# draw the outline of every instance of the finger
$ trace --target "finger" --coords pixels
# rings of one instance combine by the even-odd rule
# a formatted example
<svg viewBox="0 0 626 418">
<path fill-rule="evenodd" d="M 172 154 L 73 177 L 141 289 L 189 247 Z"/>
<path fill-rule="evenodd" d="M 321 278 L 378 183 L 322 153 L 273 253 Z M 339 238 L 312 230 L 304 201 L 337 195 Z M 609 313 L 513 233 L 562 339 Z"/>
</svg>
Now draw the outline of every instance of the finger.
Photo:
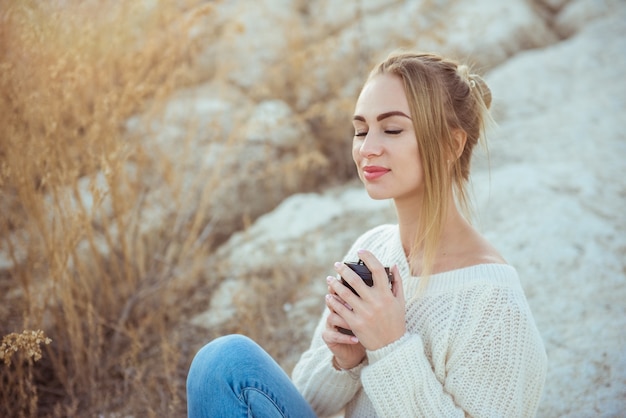
<svg viewBox="0 0 626 418">
<path fill-rule="evenodd" d="M 336 294 L 335 290 L 330 285 L 333 280 L 335 279 L 337 279 L 332 276 L 327 276 L 326 280 L 327 282 L 327 287 L 328 293 L 332 294 Z"/>
<path fill-rule="evenodd" d="M 326 320 L 327 328 L 334 330 L 335 330 L 339 327 L 340 328 L 349 329 L 350 327 L 348 323 L 340 316 L 336 313 L 332 311 L 331 311 Z"/>
<path fill-rule="evenodd" d="M 343 303 L 351 310 L 353 310 L 359 299 L 352 291 L 339 280 L 332 276 L 327 276 L 327 285 L 333 290 L 330 293 L 340 298 Z M 337 263 L 343 266 L 336 267 L 345 274 L 348 278 L 344 278 L 358 293 L 362 286 L 367 287 L 356 273 L 342 263 Z"/>
<path fill-rule="evenodd" d="M 392 267 L 393 280 L 392 285 L 392 289 L 393 295 L 397 298 L 404 304 L 405 298 L 403 287 L 403 282 L 399 272 L 399 268 L 398 268 L 397 264 Z"/>
<path fill-rule="evenodd" d="M 340 278 L 339 280 L 333 278 L 341 287 L 337 286 L 333 286 L 333 281 L 329 281 L 329 285 L 331 285 L 337 294 L 341 294 L 342 288 L 348 289 L 340 279 L 342 279 L 351 287 L 358 293 L 360 294 L 359 289 L 360 291 L 361 286 L 365 286 L 362 281 L 358 274 L 355 272 L 344 263 L 337 262 L 333 265 Z"/>
<path fill-rule="evenodd" d="M 335 300 L 337 300 L 345 306 L 345 308 L 351 311 L 353 311 L 353 309 L 351 306 L 335 293 L 328 293 L 332 295 L 337 299 Z"/>
<path fill-rule="evenodd" d="M 386 270 L 382 264 L 370 251 L 361 249 L 357 251 L 358 256 L 365 263 L 368 268 L 372 273 L 373 284 L 375 288 L 389 288 L 389 279 Z"/>
<path fill-rule="evenodd" d="M 326 304 L 331 311 L 344 318 L 353 312 L 352 308 L 343 301 L 337 296 L 332 294 L 326 294 Z"/>
<path fill-rule="evenodd" d="M 345 344 L 354 345 L 360 343 L 357 337 L 341 333 L 335 329 L 331 329 L 327 328 L 322 333 L 322 338 L 325 343 L 329 346 L 337 344 Z"/>
</svg>

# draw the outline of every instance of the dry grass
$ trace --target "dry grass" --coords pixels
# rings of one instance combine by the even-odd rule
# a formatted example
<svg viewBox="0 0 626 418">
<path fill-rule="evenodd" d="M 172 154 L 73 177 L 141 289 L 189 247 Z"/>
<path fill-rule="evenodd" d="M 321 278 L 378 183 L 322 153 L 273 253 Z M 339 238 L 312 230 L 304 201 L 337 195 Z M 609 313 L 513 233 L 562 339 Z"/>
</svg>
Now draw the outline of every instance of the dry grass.
<svg viewBox="0 0 626 418">
<path fill-rule="evenodd" d="M 0 358 L 6 366 L 0 370 L 0 379 L 3 389 L 0 395 L 0 413 L 4 416 L 34 416 L 37 411 L 37 389 L 33 382 L 33 363 L 41 359 L 42 354 L 40 345 L 53 342 L 40 330 L 36 331 L 25 331 L 21 334 L 11 333 L 3 337 L 0 346 Z"/>
<path fill-rule="evenodd" d="M 178 309 L 166 296 L 176 285 L 170 281 L 178 264 L 192 265 L 200 258 L 197 251 L 183 252 L 189 238 L 199 233 L 187 224 L 146 235 L 140 233 L 142 198 L 147 191 L 138 173 L 151 169 L 153 162 L 145 157 L 139 146 L 124 139 L 122 126 L 128 117 L 137 112 L 156 112 L 161 101 L 173 90 L 188 83 L 195 47 L 185 32 L 195 15 L 210 11 L 194 9 L 194 2 L 157 2 L 151 10 L 140 9 L 139 2 L 51 2 L 23 1 L 4 2 L 0 10 L 1 77 L 0 122 L 1 251 L 5 256 L 0 284 L 4 307 L 0 312 L 0 336 L 18 329 L 42 328 L 53 340 L 35 367 L 30 357 L 15 360 L 3 372 L 3 398 L 19 393 L 11 402 L 3 402 L 1 416 L 87 416 L 114 411 L 152 416 L 174 415 L 183 408 L 184 390 L 179 374 L 185 363 L 170 336 L 171 317 L 176 317 Z"/>
</svg>

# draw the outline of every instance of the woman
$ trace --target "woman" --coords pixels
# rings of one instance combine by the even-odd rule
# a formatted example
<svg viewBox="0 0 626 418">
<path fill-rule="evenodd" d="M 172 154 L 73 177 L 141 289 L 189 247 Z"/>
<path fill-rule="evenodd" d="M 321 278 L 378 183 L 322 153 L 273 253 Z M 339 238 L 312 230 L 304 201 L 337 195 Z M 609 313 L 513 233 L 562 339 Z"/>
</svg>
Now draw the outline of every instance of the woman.
<svg viewBox="0 0 626 418">
<path fill-rule="evenodd" d="M 347 254 L 346 261 L 362 260 L 372 272 L 374 284 L 369 288 L 346 264 L 335 263 L 336 272 L 358 293 L 358 297 L 335 277 L 328 277 L 327 307 L 310 344 L 293 371 L 293 383 L 259 347 L 243 336 L 219 338 L 201 350 L 193 361 L 188 380 L 188 414 L 262 416 L 329 416 L 344 410 L 346 417 L 473 416 L 534 416 L 541 396 L 546 372 L 545 351 L 514 268 L 508 265 L 502 257 L 467 221 L 466 187 L 473 147 L 482 138 L 491 100 L 490 91 L 481 78 L 470 73 L 468 67 L 432 54 L 396 53 L 374 68 L 357 99 L 354 118 L 353 159 L 368 193 L 374 199 L 394 199 L 399 224 L 378 226 L 359 237 Z M 390 288 L 384 266 L 390 266 L 394 279 Z M 354 336 L 339 332 L 339 328 L 352 330 Z M 237 361 L 237 366 L 224 364 Z"/>
</svg>

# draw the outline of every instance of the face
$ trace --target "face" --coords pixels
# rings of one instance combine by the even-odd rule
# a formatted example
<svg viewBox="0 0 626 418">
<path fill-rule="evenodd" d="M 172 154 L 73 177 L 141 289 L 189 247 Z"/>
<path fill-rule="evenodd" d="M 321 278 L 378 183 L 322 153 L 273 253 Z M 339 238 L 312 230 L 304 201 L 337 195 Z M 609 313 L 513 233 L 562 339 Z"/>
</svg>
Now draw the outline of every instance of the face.
<svg viewBox="0 0 626 418">
<path fill-rule="evenodd" d="M 357 167 L 359 176 L 372 199 L 393 199 L 397 201 L 409 198 L 419 198 L 423 189 L 423 171 L 419 156 L 419 152 L 408 103 L 401 79 L 397 76 L 385 74 L 375 76 L 366 83 L 357 101 L 353 121 L 355 132 L 352 151 L 353 159 Z"/>
</svg>

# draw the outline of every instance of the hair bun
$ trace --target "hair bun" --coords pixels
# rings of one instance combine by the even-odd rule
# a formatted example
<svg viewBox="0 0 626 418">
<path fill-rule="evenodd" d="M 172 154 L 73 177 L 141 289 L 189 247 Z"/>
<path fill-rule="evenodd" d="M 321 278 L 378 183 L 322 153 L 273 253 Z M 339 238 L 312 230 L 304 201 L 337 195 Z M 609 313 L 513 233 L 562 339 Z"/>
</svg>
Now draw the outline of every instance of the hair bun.
<svg viewBox="0 0 626 418">
<path fill-rule="evenodd" d="M 492 100 L 492 96 L 491 91 L 482 77 L 476 74 L 470 74 L 468 78 L 470 84 L 470 88 L 477 89 L 484 104 L 487 109 L 489 109 L 491 105 Z"/>
</svg>

